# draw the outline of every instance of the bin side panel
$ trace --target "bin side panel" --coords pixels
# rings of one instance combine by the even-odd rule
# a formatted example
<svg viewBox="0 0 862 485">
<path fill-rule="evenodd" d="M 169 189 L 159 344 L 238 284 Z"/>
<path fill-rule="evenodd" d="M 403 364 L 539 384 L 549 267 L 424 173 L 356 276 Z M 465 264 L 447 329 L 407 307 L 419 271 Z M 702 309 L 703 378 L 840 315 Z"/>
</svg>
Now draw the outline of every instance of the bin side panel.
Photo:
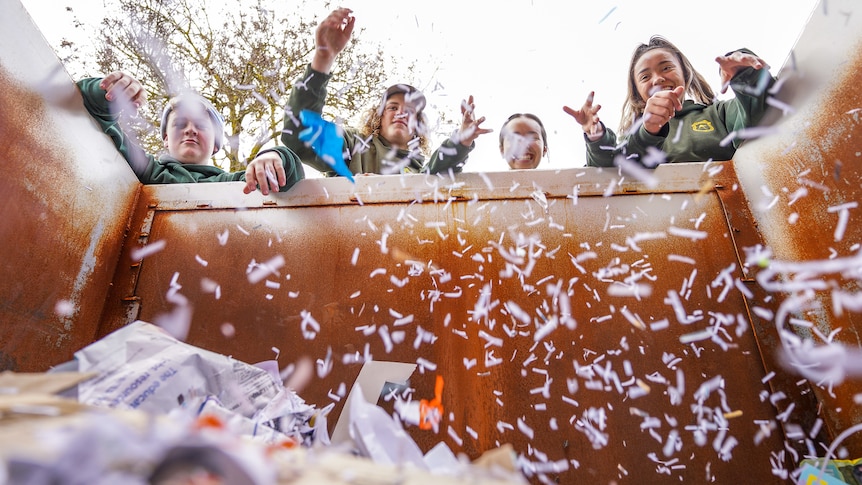
<svg viewBox="0 0 862 485">
<path fill-rule="evenodd" d="M 3 2 L 0 28 L 4 32 L 0 47 L 0 158 L 6 176 L 0 178 L 0 297 L 0 368 L 21 371 L 42 371 L 71 358 L 73 353 L 92 341 L 96 334 L 108 288 L 113 278 L 117 259 L 139 185 L 131 170 L 104 135 L 98 130 L 84 109 L 76 87 L 19 2 Z"/>
<path fill-rule="evenodd" d="M 800 354 L 803 360 L 791 372 L 811 366 L 810 379 L 821 405 L 823 425 L 834 437 L 862 421 L 862 408 L 857 404 L 862 388 L 857 362 L 862 352 L 862 322 L 859 317 L 860 281 L 858 271 L 862 229 L 859 202 L 862 197 L 862 150 L 862 34 L 862 23 L 857 2 L 850 1 L 823 1 L 815 8 L 790 57 L 779 73 L 780 87 L 773 94 L 774 108 L 765 121 L 770 135 L 750 141 L 735 154 L 734 163 L 769 252 L 783 268 L 769 281 L 772 295 L 788 302 L 789 311 L 780 319 L 765 319 L 758 323 L 785 330 L 786 342 L 801 337 L 807 346 Z M 853 458 L 862 455 L 862 435 L 851 432 L 841 444 Z"/>
<path fill-rule="evenodd" d="M 502 443 L 512 443 L 525 460 L 549 474 L 548 461 L 557 462 L 561 483 L 629 475 L 671 481 L 715 479 L 721 483 L 774 481 L 770 458 L 785 448 L 764 378 L 765 372 L 739 283 L 743 275 L 724 212 L 715 191 L 567 197 L 571 190 L 545 196 L 366 204 L 341 204 L 295 207 L 194 208 L 194 199 L 165 200 L 149 189 L 147 244 L 164 244 L 164 249 L 145 258 L 137 269 L 135 296 L 143 321 L 178 321 L 178 303 L 188 302 L 192 310 L 188 342 L 249 362 L 277 359 L 282 369 L 305 358 L 316 364 L 316 378 L 298 393 L 318 408 L 336 402 L 330 423 L 339 416 L 344 398 L 366 358 L 419 364 L 411 380 L 412 399 L 432 399 L 436 375 L 444 377 L 444 414 L 439 433 L 409 427 L 409 432 L 425 451 L 441 440 L 472 458 Z M 524 174 L 512 176 L 511 186 L 528 181 Z M 381 405 L 392 411 L 394 402 L 381 399 Z M 559 178 L 572 177 L 575 171 L 561 171 Z M 589 185 L 590 172 L 580 180 Z"/>
</svg>

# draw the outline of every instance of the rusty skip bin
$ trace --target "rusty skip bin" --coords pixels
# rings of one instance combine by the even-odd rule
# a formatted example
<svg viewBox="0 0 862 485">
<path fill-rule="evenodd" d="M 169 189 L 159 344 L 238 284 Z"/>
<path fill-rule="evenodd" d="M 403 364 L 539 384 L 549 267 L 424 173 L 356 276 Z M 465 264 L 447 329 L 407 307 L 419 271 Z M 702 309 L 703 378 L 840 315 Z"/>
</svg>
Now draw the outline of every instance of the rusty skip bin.
<svg viewBox="0 0 862 485">
<path fill-rule="evenodd" d="M 785 437 L 772 402 L 763 399 L 782 378 L 765 379 L 767 372 L 779 370 L 770 349 L 762 353 L 749 316 L 750 301 L 759 291 L 738 239 L 758 237 L 739 185 L 731 162 L 666 166 L 656 171 L 657 185 L 648 190 L 641 180 L 621 180 L 616 171 L 592 169 L 461 175 L 456 177 L 394 176 L 360 177 L 355 187 L 343 179 L 306 180 L 285 195 L 236 198 L 237 186 L 143 186 L 100 331 L 102 335 L 136 318 L 153 321 L 190 310 L 189 342 L 251 363 L 276 358 L 283 368 L 305 359 L 316 363 L 316 379 L 299 393 L 320 406 L 335 402 L 335 416 L 363 361 L 373 359 L 419 364 L 409 384 L 412 400 L 432 397 L 436 376 L 443 377 L 443 418 L 438 433 L 411 428 L 411 435 L 426 451 L 440 441 L 473 457 L 501 443 L 513 443 L 529 471 L 560 476 L 565 483 L 591 475 L 654 474 L 657 466 L 692 480 L 708 472 L 724 480 L 772 476 L 769 454 L 783 449 Z M 808 385 L 788 384 L 800 418 L 814 406 Z M 160 249 L 139 260 L 131 255 L 156 243 Z M 723 443 L 723 447 L 703 446 L 696 441 Z"/>
<path fill-rule="evenodd" d="M 786 79 L 776 96 L 767 137 L 747 143 L 732 161 L 661 165 L 648 181 L 607 169 L 581 168 L 435 176 L 420 175 L 359 177 L 355 186 L 343 179 L 306 179 L 285 195 L 241 194 L 237 184 L 142 186 L 92 125 L 70 91 L 59 105 L 31 88 L 49 78 L 70 84 L 43 52 L 44 72 L 27 72 L 24 60 L 3 50 L 2 92 L 1 131 L 14 141 L 0 152 L 4 163 L 25 165 L 18 139 L 39 146 L 38 130 L 55 130 L 68 150 L 45 150 L 45 167 L 73 172 L 69 178 L 36 191 L 37 170 L 3 181 L 2 272 L 3 366 L 12 370 L 43 371 L 70 358 L 80 347 L 136 319 L 157 322 L 189 315 L 187 342 L 250 363 L 275 359 L 283 370 L 301 361 L 314 363 L 315 378 L 298 394 L 321 408 L 333 402 L 333 424 L 364 361 L 374 359 L 418 364 L 408 386 L 381 398 L 381 405 L 393 412 L 395 399 L 432 399 L 440 376 L 442 417 L 438 430 L 407 429 L 424 452 L 441 441 L 472 458 L 504 443 L 512 443 L 524 472 L 536 482 L 571 483 L 645 477 L 651 481 L 778 483 L 787 481 L 805 454 L 822 454 L 831 447 L 852 458 L 862 457 L 862 442 L 854 431 L 859 422 L 859 375 L 852 372 L 859 352 L 856 259 L 862 234 L 855 218 L 859 191 L 859 51 L 825 48 L 822 32 L 832 32 L 831 44 L 858 46 L 858 16 L 837 16 L 843 5 L 817 9 L 780 77 Z M 77 142 L 64 127 L 75 126 L 94 142 Z"/>
</svg>

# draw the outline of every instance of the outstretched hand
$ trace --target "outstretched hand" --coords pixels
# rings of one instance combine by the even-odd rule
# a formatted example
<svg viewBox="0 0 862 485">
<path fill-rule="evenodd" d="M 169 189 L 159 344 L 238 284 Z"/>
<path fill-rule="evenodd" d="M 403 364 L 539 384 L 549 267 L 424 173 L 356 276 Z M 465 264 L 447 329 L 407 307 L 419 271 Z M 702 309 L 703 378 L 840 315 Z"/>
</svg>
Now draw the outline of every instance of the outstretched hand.
<svg viewBox="0 0 862 485">
<path fill-rule="evenodd" d="M 757 69 L 757 70 L 770 67 L 760 58 L 754 55 L 738 51 L 736 51 L 726 56 L 719 56 L 714 59 L 719 65 L 719 73 L 721 81 L 721 93 L 725 93 L 730 83 L 730 80 L 741 70 L 750 67 Z"/>
<path fill-rule="evenodd" d="M 147 100 L 146 92 L 141 83 L 136 79 L 130 75 L 121 71 L 114 71 L 103 78 L 98 86 L 106 91 L 106 100 L 113 103 L 118 103 L 123 107 L 129 107 L 133 113 L 137 113 L 138 109 L 146 104 Z"/>
<path fill-rule="evenodd" d="M 315 70 L 328 74 L 336 57 L 346 46 L 351 36 L 355 23 L 355 19 L 352 15 L 352 10 L 345 8 L 338 8 L 329 14 L 318 26 L 315 34 L 316 50 L 311 66 Z"/>
<path fill-rule="evenodd" d="M 651 95 L 647 101 L 644 109 L 643 120 L 643 126 L 650 134 L 658 134 L 662 127 L 668 123 L 682 107 L 682 100 L 685 90 L 685 86 L 678 86 L 672 90 L 664 90 L 658 91 Z"/>
<path fill-rule="evenodd" d="M 583 131 L 588 137 L 592 141 L 598 140 L 604 133 L 604 129 L 597 114 L 602 105 L 593 105 L 595 91 L 591 91 L 588 96 L 583 106 L 578 111 L 568 106 L 563 106 L 563 110 L 577 121 L 582 127 Z"/>
<path fill-rule="evenodd" d="M 475 108 L 474 99 L 471 94 L 466 101 L 462 101 L 461 107 L 462 119 L 462 123 L 458 135 L 461 145 L 469 147 L 480 135 L 493 132 L 493 129 L 487 129 L 480 126 L 486 119 L 485 117 L 475 118 Z"/>
</svg>

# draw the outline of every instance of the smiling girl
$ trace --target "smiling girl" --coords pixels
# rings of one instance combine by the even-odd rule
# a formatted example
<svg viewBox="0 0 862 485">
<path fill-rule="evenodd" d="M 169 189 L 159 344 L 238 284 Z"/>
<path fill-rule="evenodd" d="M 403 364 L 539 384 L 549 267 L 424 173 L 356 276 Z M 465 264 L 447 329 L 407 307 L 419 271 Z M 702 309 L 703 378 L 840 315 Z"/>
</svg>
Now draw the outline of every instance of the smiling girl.
<svg viewBox="0 0 862 485">
<path fill-rule="evenodd" d="M 653 35 L 648 43 L 639 45 L 633 53 L 629 68 L 628 91 L 621 118 L 619 136 L 604 126 L 596 115 L 601 106 L 593 106 L 592 94 L 580 110 L 564 109 L 583 126 L 587 148 L 587 164 L 591 166 L 615 166 L 615 157 L 622 156 L 651 168 L 660 163 L 730 160 L 744 139 L 738 135 L 740 130 L 754 126 L 761 120 L 767 108 L 766 100 L 774 80 L 770 74 L 766 63 L 747 49 L 741 49 L 716 58 L 722 83 L 722 94 L 729 86 L 736 96 L 728 100 L 716 101 L 714 93 L 704 78 L 677 47 L 662 37 Z"/>
</svg>

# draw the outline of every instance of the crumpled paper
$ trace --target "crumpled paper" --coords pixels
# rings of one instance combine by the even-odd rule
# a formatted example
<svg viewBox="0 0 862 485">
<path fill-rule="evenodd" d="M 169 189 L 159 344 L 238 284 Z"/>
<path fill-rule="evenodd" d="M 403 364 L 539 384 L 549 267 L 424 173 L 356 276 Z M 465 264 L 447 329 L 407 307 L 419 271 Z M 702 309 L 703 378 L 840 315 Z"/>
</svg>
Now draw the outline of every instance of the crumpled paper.
<svg viewBox="0 0 862 485">
<path fill-rule="evenodd" d="M 285 388 L 279 378 L 268 370 L 181 342 L 154 325 L 141 321 L 136 321 L 75 353 L 79 371 L 98 374 L 96 378 L 78 384 L 78 398 L 81 403 L 102 407 L 141 410 L 154 414 L 164 414 L 181 407 L 197 407 L 200 413 L 204 406 L 224 408 L 224 414 L 236 414 L 238 419 L 248 420 L 245 426 L 251 436 L 273 436 L 273 430 L 308 444 L 313 440 L 313 430 L 309 423 L 316 409 L 306 403 L 291 390 Z"/>
</svg>

